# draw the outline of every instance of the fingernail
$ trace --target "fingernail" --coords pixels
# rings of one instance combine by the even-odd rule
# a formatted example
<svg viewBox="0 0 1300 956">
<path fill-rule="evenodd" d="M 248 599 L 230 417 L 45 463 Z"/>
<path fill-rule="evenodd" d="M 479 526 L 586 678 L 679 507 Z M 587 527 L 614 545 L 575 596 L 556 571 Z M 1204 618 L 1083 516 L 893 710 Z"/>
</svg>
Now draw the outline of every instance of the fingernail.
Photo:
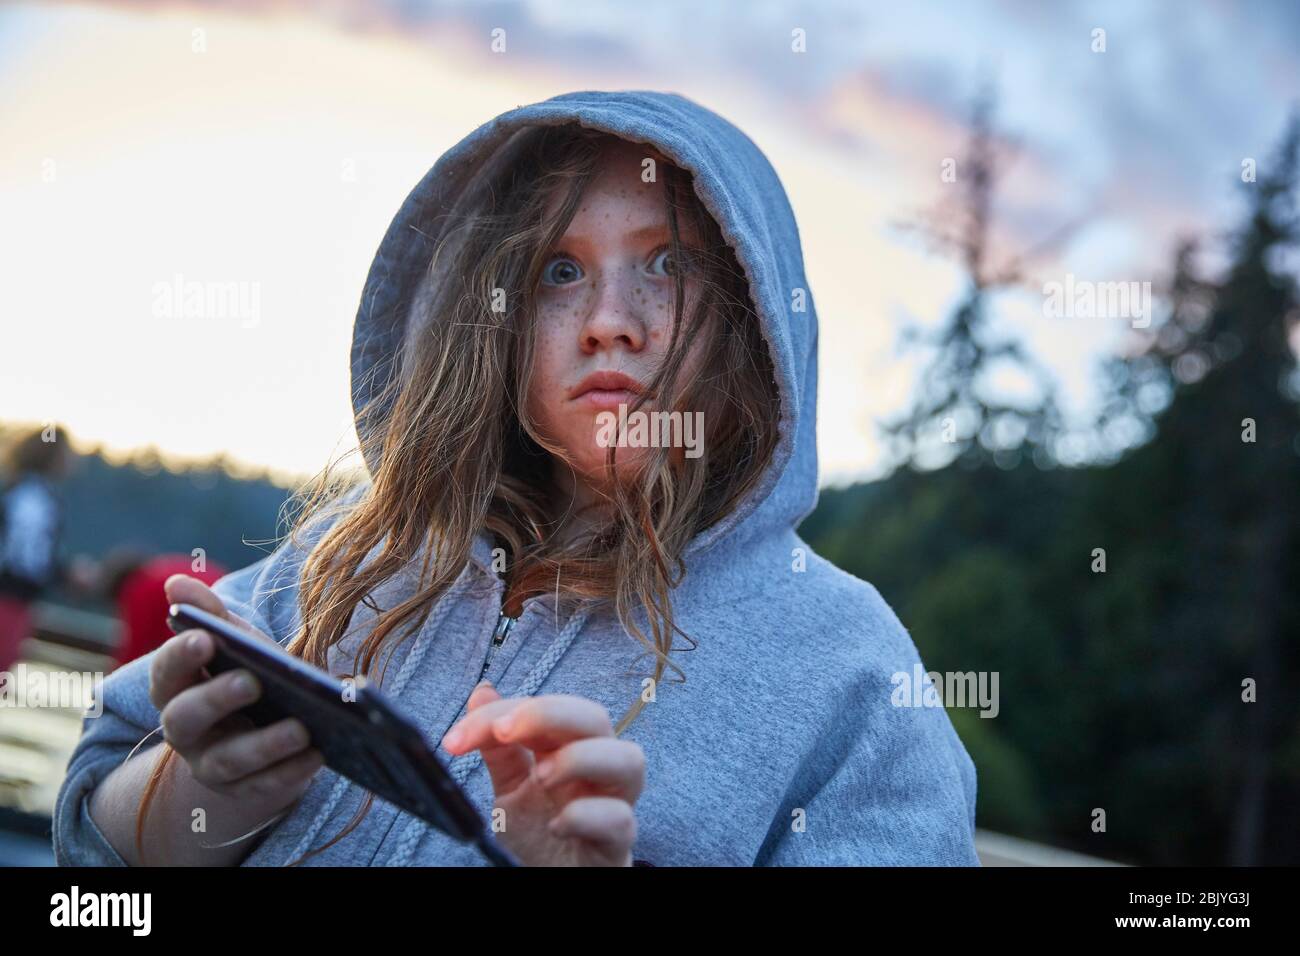
<svg viewBox="0 0 1300 956">
<path fill-rule="evenodd" d="M 235 689 L 237 694 L 242 697 L 250 697 L 255 694 L 257 687 L 252 677 L 247 675 L 241 675 L 235 679 Z"/>
<path fill-rule="evenodd" d="M 554 770 L 554 762 L 552 758 L 547 758 L 538 763 L 536 767 L 536 772 L 539 779 L 545 781 L 550 777 Z"/>
<path fill-rule="evenodd" d="M 458 728 L 450 731 L 445 735 L 442 741 L 442 745 L 447 749 L 451 749 L 458 745 L 462 736 L 462 731 Z"/>
<path fill-rule="evenodd" d="M 188 639 L 187 644 L 188 649 L 192 651 L 197 651 L 201 648 L 202 637 L 198 633 L 194 634 Z"/>
</svg>

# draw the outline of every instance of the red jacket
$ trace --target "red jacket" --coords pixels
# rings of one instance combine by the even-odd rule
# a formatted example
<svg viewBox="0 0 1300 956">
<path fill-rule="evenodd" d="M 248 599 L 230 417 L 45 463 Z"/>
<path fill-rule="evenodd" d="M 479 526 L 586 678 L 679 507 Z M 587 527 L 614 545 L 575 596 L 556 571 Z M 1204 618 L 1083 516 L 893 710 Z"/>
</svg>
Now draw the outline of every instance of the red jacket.
<svg viewBox="0 0 1300 956">
<path fill-rule="evenodd" d="M 118 598 L 118 614 L 124 630 L 115 655 L 120 665 L 124 664 L 159 647 L 173 635 L 166 621 L 168 604 L 163 585 L 172 574 L 185 574 L 196 578 L 210 585 L 229 572 L 216 562 L 208 561 L 204 571 L 193 571 L 191 557 L 177 554 L 159 556 L 147 561 L 129 575 L 123 583 Z"/>
</svg>

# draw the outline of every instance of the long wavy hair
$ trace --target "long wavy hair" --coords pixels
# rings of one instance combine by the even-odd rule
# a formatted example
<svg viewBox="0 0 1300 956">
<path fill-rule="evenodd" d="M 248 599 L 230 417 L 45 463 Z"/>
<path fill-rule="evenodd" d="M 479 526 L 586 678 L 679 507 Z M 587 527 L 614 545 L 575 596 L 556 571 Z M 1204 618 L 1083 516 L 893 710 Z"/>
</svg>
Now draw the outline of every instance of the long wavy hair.
<svg viewBox="0 0 1300 956">
<path fill-rule="evenodd" d="M 728 514 L 759 481 L 778 441 L 779 400 L 771 361 L 742 271 L 716 223 L 695 194 L 689 173 L 659 157 L 676 283 L 671 346 L 633 411 L 652 398 L 657 409 L 703 411 L 702 454 L 693 460 L 670 448 L 639 449 L 634 468 L 616 464 L 617 442 L 606 453 L 608 500 L 595 529 L 576 540 L 560 534 L 565 517 L 552 484 L 552 466 L 568 456 L 529 419 L 527 398 L 533 367 L 535 296 L 543 267 L 567 229 L 605 149 L 620 139 L 571 124 L 527 129 L 516 134 L 447 216 L 421 289 L 413 296 L 407 335 L 393 371 L 359 414 L 361 449 L 372 467 L 368 486 L 357 487 L 332 463 L 296 496 L 297 513 L 288 537 L 297 545 L 308 527 L 328 528 L 307 549 L 297 586 L 301 627 L 286 646 L 292 654 L 325 668 L 329 649 L 343 638 L 359 603 L 376 612 L 375 624 L 355 653 L 355 673 L 382 678 L 393 649 L 418 629 L 467 565 L 475 537 L 485 531 L 506 556 L 506 612 L 515 615 L 527 597 L 549 593 L 564 603 L 592 599 L 611 605 L 623 627 L 653 654 L 656 685 L 668 668 L 685 677 L 669 656 L 674 633 L 694 643 L 674 622 L 671 594 L 687 571 L 681 556 L 693 538 Z M 419 559 L 418 579 L 391 608 L 378 608 L 370 594 Z M 146 809 L 174 754 L 168 746 L 142 796 L 135 835 L 142 858 Z M 680 380 L 687 344 L 701 347 L 703 374 Z M 327 849 L 353 829 L 372 805 L 370 796 L 342 833 L 294 863 Z M 615 726 L 620 734 L 645 705 L 640 694 Z M 686 275 L 696 280 L 688 303 Z"/>
</svg>

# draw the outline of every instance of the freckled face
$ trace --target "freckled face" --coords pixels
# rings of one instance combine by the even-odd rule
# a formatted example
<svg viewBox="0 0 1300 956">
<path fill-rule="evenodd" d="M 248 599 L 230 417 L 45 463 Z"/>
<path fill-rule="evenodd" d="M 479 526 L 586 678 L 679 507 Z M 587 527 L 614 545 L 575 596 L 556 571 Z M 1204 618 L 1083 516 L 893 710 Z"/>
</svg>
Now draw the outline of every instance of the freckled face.
<svg viewBox="0 0 1300 956">
<path fill-rule="evenodd" d="M 635 404 L 636 392 L 608 379 L 594 390 L 583 387 L 594 373 L 619 372 L 646 386 L 666 355 L 671 340 L 675 291 L 675 268 L 662 182 L 642 182 L 642 162 L 650 155 L 661 165 L 664 159 L 630 142 L 606 149 L 568 229 L 547 258 L 538 291 L 533 375 L 528 397 L 529 411 L 547 438 L 565 448 L 580 481 L 596 487 L 602 483 L 608 449 L 597 443 L 598 414 Z M 678 343 L 691 346 L 677 380 L 688 383 L 698 373 L 701 360 L 699 343 Z M 619 465 L 633 465 L 641 448 L 618 448 Z M 697 282 L 687 271 L 685 282 L 687 315 L 697 289 Z M 694 241 L 679 217 L 683 245 Z M 650 399 L 641 407 L 647 411 L 657 406 Z"/>
</svg>

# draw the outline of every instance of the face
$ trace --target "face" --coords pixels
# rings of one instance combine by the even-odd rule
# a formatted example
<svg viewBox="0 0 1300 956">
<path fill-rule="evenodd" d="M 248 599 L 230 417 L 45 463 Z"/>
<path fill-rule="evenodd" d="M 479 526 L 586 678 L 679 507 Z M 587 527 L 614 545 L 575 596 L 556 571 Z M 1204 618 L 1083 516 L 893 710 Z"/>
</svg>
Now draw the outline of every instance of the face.
<svg viewBox="0 0 1300 956">
<path fill-rule="evenodd" d="M 642 182 L 642 161 L 652 156 L 660 166 L 665 161 L 645 147 L 623 142 L 606 150 L 566 232 L 546 258 L 538 291 L 533 375 L 528 396 L 530 413 L 546 437 L 566 450 L 578 485 L 598 490 L 604 482 L 609 440 L 608 413 L 618 416 L 620 404 L 629 411 L 666 356 L 672 339 L 675 278 L 663 182 Z M 700 370 L 702 342 L 678 342 L 688 351 L 677 380 L 689 383 Z M 620 478 L 646 451 L 636 447 L 619 447 L 616 459 Z M 698 284 L 688 271 L 685 279 L 686 315 L 690 315 Z M 694 240 L 679 216 L 682 245 L 690 246 Z M 556 468 L 556 480 L 565 486 L 570 470 L 562 465 Z M 641 408 L 647 412 L 659 407 L 651 397 Z"/>
</svg>

